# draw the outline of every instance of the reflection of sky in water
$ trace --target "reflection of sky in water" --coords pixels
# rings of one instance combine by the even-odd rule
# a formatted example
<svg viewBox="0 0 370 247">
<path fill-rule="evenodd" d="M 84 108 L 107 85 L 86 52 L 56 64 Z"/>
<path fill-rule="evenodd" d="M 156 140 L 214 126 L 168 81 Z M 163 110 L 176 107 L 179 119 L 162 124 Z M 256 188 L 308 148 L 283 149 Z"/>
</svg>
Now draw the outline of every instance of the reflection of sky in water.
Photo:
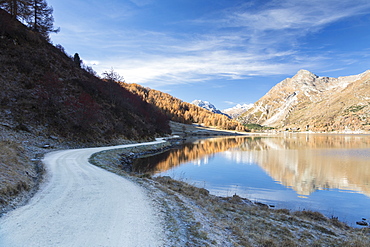
<svg viewBox="0 0 370 247">
<path fill-rule="evenodd" d="M 176 179 L 180 179 L 191 184 L 208 189 L 213 194 L 220 196 L 231 196 L 237 194 L 248 199 L 274 205 L 278 208 L 287 208 L 295 210 L 309 210 L 320 211 L 329 217 L 334 216 L 346 222 L 350 225 L 355 226 L 354 222 L 359 220 L 363 217 L 370 218 L 370 211 L 367 206 L 370 205 L 370 198 L 360 193 L 336 189 L 317 190 L 309 195 L 302 196 L 296 193 L 292 188 L 286 187 L 278 181 L 274 181 L 259 165 L 253 162 L 253 153 L 236 151 L 229 151 L 222 153 L 214 154 L 206 158 L 191 162 L 182 165 L 171 169 L 160 174 L 170 176 Z M 322 155 L 332 155 L 337 151 L 339 156 L 344 156 L 348 158 L 348 154 L 364 156 L 369 154 L 367 150 L 348 151 L 347 153 L 342 153 L 338 150 L 329 150 L 322 153 Z"/>
</svg>

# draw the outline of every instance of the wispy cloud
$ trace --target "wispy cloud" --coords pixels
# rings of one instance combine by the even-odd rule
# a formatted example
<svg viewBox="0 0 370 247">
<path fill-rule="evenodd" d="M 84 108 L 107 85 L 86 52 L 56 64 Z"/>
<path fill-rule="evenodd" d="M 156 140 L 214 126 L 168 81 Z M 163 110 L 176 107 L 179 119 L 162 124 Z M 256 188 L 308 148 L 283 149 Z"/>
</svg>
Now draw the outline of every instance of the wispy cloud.
<svg viewBox="0 0 370 247">
<path fill-rule="evenodd" d="M 233 105 L 232 106 L 239 104 L 238 103 L 231 101 L 225 101 L 223 102 L 229 105 Z"/>
<path fill-rule="evenodd" d="M 112 67 L 125 77 L 126 81 L 144 84 L 148 83 L 161 85 L 168 84 L 191 83 L 215 79 L 236 80 L 261 75 L 291 74 L 302 68 L 310 69 L 322 66 L 328 58 L 325 53 L 307 54 L 301 51 L 302 43 L 301 38 L 309 34 L 320 31 L 327 26 L 342 19 L 369 13 L 370 5 L 369 0 L 302 0 L 298 2 L 294 0 L 277 1 L 269 1 L 264 5 L 253 5 L 252 0 L 248 5 L 236 6 L 232 8 L 223 10 L 216 14 L 188 21 L 187 25 L 201 27 L 200 31 L 189 34 L 174 31 L 132 30 L 128 27 L 108 27 L 103 31 L 96 31 L 93 27 L 79 26 L 67 26 L 68 31 L 66 35 L 73 35 L 83 41 L 84 49 L 97 50 L 104 48 L 106 54 L 97 53 L 98 58 L 91 55 L 86 60 L 95 62 L 94 68 L 100 73 Z M 130 0 L 138 6 L 144 6 L 151 3 L 151 0 Z M 110 41 L 106 41 L 108 36 Z"/>
<path fill-rule="evenodd" d="M 209 80 L 214 79 L 223 79 L 227 80 L 242 79 L 252 76 L 281 74 L 282 71 L 296 71 L 302 67 L 308 67 L 311 65 L 304 60 L 294 66 L 287 63 L 270 62 L 269 59 L 275 59 L 276 57 L 294 55 L 294 54 L 285 53 L 260 55 L 256 54 L 242 54 L 235 52 L 224 50 L 205 52 L 192 55 L 178 55 L 174 57 L 157 55 L 152 55 L 146 54 L 135 59 L 116 58 L 108 62 L 101 62 L 99 65 L 100 70 L 106 70 L 113 66 L 120 74 L 124 75 L 126 81 L 144 84 L 148 83 L 153 84 L 168 84 L 189 83 Z"/>
<path fill-rule="evenodd" d="M 335 0 L 302 0 L 298 2 L 295 0 L 286 0 L 284 1 L 272 1 L 256 10 L 250 10 L 249 7 L 232 13 L 228 16 L 226 16 L 226 22 L 231 26 L 247 27 L 253 30 L 259 31 L 274 30 L 288 30 L 296 29 L 305 32 L 314 28 L 321 27 L 344 18 L 369 13 L 370 2 L 366 0 L 343 0 L 339 1 Z"/>
</svg>

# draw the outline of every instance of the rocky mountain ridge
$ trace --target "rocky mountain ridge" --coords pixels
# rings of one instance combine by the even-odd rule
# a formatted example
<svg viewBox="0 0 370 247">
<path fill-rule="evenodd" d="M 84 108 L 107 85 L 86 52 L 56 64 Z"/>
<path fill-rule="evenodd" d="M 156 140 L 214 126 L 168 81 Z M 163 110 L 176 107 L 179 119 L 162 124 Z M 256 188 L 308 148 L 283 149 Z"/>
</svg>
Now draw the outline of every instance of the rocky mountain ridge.
<svg viewBox="0 0 370 247">
<path fill-rule="evenodd" d="M 324 77 L 318 76 L 307 70 L 300 70 L 295 76 L 286 79 L 276 85 L 265 95 L 253 105 L 254 106 L 238 118 L 244 123 L 254 123 L 274 127 L 280 129 L 286 129 L 318 131 L 331 132 L 329 131 L 352 132 L 356 131 L 358 132 L 370 130 L 370 121 L 368 121 L 370 114 L 370 70 L 360 74 L 336 78 Z"/>
<path fill-rule="evenodd" d="M 229 117 L 228 115 L 224 113 L 220 110 L 216 108 L 213 104 L 207 101 L 199 100 L 195 100 L 190 103 L 192 104 L 205 109 L 212 112 L 217 114 L 221 114 L 226 116 Z"/>
<path fill-rule="evenodd" d="M 230 116 L 231 117 L 236 119 L 237 118 L 242 114 L 248 110 L 252 107 L 253 107 L 253 104 L 237 104 L 236 106 L 222 110 L 222 112 Z"/>
<path fill-rule="evenodd" d="M 246 131 L 247 129 L 241 123 L 222 114 L 217 114 L 203 108 L 190 103 L 185 102 L 166 93 L 146 87 L 141 86 L 137 84 L 131 83 L 122 83 L 120 84 L 131 92 L 141 97 L 145 101 L 150 104 L 155 106 L 172 121 L 186 124 L 190 124 L 194 123 L 203 125 L 209 127 L 214 127 L 219 129 L 228 130 Z"/>
</svg>

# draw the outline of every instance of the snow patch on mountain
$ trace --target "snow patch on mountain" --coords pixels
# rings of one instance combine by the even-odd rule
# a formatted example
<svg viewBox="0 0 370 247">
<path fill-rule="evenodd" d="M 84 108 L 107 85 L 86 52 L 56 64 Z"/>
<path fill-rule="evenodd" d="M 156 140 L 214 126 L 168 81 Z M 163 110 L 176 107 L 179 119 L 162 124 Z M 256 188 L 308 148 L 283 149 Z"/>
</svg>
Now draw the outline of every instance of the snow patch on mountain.
<svg viewBox="0 0 370 247">
<path fill-rule="evenodd" d="M 319 132 L 336 131 L 345 131 L 348 129 L 352 131 L 370 131 L 370 126 L 368 123 L 370 106 L 368 100 L 370 93 L 370 72 L 369 70 L 361 74 L 335 78 L 329 77 L 318 76 L 307 70 L 301 70 L 291 78 L 285 79 L 273 87 L 270 91 L 254 104 L 252 108 L 243 113 L 238 119 L 244 123 L 252 123 L 284 129 L 295 129 L 315 131 Z"/>
<path fill-rule="evenodd" d="M 237 105 L 231 108 L 226 109 L 222 110 L 222 112 L 232 117 L 232 118 L 236 118 L 240 116 L 240 115 L 248 110 L 253 107 L 254 104 L 237 104 Z"/>
<path fill-rule="evenodd" d="M 222 112 L 214 106 L 214 105 L 207 101 L 199 100 L 195 100 L 191 102 L 192 104 L 197 106 L 200 107 L 201 107 L 207 110 L 217 114 L 221 114 L 226 116 L 230 118 L 231 117 L 226 114 Z"/>
</svg>

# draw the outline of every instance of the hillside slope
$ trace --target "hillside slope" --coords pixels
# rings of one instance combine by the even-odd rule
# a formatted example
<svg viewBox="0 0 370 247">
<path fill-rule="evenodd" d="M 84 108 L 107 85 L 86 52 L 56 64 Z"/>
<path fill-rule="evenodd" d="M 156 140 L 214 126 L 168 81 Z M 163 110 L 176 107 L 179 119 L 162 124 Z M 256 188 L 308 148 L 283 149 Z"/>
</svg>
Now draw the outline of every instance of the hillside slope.
<svg viewBox="0 0 370 247">
<path fill-rule="evenodd" d="M 195 100 L 190 103 L 199 107 L 201 107 L 207 110 L 217 114 L 221 114 L 227 116 L 228 118 L 232 118 L 225 113 L 224 113 L 218 109 L 211 103 L 207 101 L 199 100 Z"/>
<path fill-rule="evenodd" d="M 245 112 L 250 109 L 253 105 L 254 104 L 237 104 L 237 105 L 231 108 L 225 109 L 221 111 L 226 114 L 231 117 L 231 118 L 236 119 Z"/>
<path fill-rule="evenodd" d="M 131 84 L 123 83 L 122 85 L 129 90 L 134 93 L 138 95 L 145 101 L 153 105 L 154 105 L 170 118 L 170 120 L 177 122 L 189 124 L 193 123 L 197 123 L 202 124 L 206 126 L 211 126 L 227 130 L 231 130 L 242 131 L 246 130 L 244 126 L 240 123 L 234 120 L 230 119 L 226 115 L 217 114 L 198 106 L 185 102 L 170 95 L 153 89 L 143 87 L 137 84 Z"/>
<path fill-rule="evenodd" d="M 243 123 L 253 123 L 285 129 L 320 131 L 370 131 L 370 70 L 358 75 L 335 78 L 320 77 L 306 70 L 300 70 L 294 77 L 285 79 L 272 88 L 268 93 L 255 103 L 251 109 L 250 109 L 239 118 Z"/>
<path fill-rule="evenodd" d="M 50 44 L 37 33 L 33 32 L 17 21 L 13 20 L 5 11 L 0 10 L 0 82 L 0 112 L 2 117 L 1 122 L 5 122 L 9 127 L 34 132 L 45 132 L 67 138 L 87 141 L 108 140 L 119 136 L 131 139 L 138 139 L 170 132 L 164 115 L 148 104 L 113 81 L 104 81 L 85 71 L 60 49 Z"/>
<path fill-rule="evenodd" d="M 69 148 L 73 146 L 95 146 L 99 144 L 118 144 L 127 139 L 147 139 L 166 134 L 170 131 L 167 117 L 154 107 L 113 81 L 104 81 L 87 72 L 74 62 L 72 58 L 65 54 L 61 46 L 55 47 L 49 43 L 40 35 L 30 30 L 0 8 L 0 147 L 2 151 L 0 155 L 0 214 L 21 201 L 20 195 L 30 196 L 28 192 L 35 189 L 40 180 L 43 169 L 40 159 L 44 153 L 53 148 Z M 14 198 L 20 199 L 13 203 Z"/>
</svg>

